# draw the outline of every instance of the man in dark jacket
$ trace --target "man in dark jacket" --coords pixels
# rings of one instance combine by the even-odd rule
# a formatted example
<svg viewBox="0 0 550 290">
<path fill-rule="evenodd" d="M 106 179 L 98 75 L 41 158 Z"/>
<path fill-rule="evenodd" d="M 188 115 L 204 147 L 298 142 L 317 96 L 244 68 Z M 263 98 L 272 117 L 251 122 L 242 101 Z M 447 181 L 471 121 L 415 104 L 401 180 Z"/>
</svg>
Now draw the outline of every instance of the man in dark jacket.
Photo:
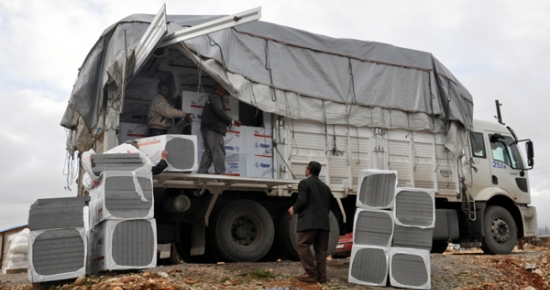
<svg viewBox="0 0 550 290">
<path fill-rule="evenodd" d="M 297 251 L 304 269 L 305 273 L 296 277 L 301 281 L 326 283 L 326 260 L 328 247 L 330 227 L 329 218 L 329 213 L 333 196 L 329 187 L 318 178 L 321 168 L 321 164 L 312 160 L 308 165 L 305 172 L 307 178 L 301 181 L 298 186 L 298 195 L 296 203 L 287 211 L 292 215 L 298 213 L 297 232 Z M 314 248 L 316 257 L 316 266 L 310 248 L 311 244 Z"/>
<path fill-rule="evenodd" d="M 212 163 L 214 164 L 215 174 L 225 174 L 225 155 L 226 157 L 224 137 L 226 134 L 227 126 L 235 125 L 239 127 L 243 124 L 238 120 L 232 120 L 230 116 L 227 114 L 223 98 L 227 91 L 219 84 L 217 82 L 214 86 L 214 92 L 209 95 L 202 112 L 201 131 L 205 148 L 199 168 L 198 173 L 208 173 L 208 170 Z"/>
</svg>

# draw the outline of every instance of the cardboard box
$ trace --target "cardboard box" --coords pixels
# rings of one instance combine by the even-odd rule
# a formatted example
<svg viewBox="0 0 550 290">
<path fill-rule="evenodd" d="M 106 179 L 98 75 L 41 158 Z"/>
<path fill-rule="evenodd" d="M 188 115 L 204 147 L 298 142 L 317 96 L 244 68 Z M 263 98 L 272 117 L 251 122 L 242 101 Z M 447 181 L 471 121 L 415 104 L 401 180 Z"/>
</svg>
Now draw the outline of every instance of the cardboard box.
<svg viewBox="0 0 550 290">
<path fill-rule="evenodd" d="M 247 164 L 247 175 L 245 175 L 249 177 L 268 178 L 273 178 L 274 171 L 273 166 L 273 156 L 269 155 L 255 155 L 249 154 Z"/>
<path fill-rule="evenodd" d="M 30 231 L 29 236 L 28 260 L 29 264 L 27 275 L 28 280 L 32 283 L 70 279 L 76 278 L 86 274 L 87 241 L 84 227 L 73 228 L 50 229 L 34 231 Z"/>
<path fill-rule="evenodd" d="M 96 225 L 103 221 L 108 219 L 112 220 L 143 219 L 154 217 L 154 201 L 152 177 L 152 172 L 110 171 L 106 171 L 101 174 L 98 186 L 90 190 L 91 201 L 90 202 L 90 221 L 92 226 Z"/>
<path fill-rule="evenodd" d="M 125 143 L 126 141 L 135 139 L 144 138 L 148 137 L 148 127 L 146 124 L 130 123 L 120 123 L 119 126 L 119 144 Z"/>
<path fill-rule="evenodd" d="M 156 267 L 157 255 L 156 223 L 154 219 L 140 219 L 138 220 L 105 220 L 91 229 L 89 241 L 89 257 L 87 265 L 87 274 L 108 270 L 144 269 Z"/>
<path fill-rule="evenodd" d="M 168 156 L 167 160 L 168 166 L 164 171 L 173 172 L 187 172 L 199 169 L 198 168 L 198 157 L 197 136 L 193 135 L 174 135 L 167 134 L 147 138 L 137 139 L 139 150 L 143 151 L 154 163 L 161 159 L 161 154 L 164 149 L 168 152 Z"/>
</svg>

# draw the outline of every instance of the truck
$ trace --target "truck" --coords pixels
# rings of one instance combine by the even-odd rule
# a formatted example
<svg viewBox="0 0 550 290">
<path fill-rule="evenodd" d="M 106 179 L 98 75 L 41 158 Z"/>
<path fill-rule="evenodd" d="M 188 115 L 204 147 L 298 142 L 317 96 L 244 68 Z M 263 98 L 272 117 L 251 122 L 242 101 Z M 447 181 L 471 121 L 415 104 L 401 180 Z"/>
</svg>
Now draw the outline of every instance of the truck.
<svg viewBox="0 0 550 290">
<path fill-rule="evenodd" d="M 435 192 L 436 223 L 434 230 L 432 252 L 443 252 L 451 242 L 466 247 L 481 247 L 486 254 L 509 254 L 518 241 L 537 234 L 536 208 L 531 205 L 528 172 L 534 165 L 534 146 L 530 139 L 518 139 L 512 129 L 501 124 L 473 119 L 473 97 L 454 75 L 431 54 L 382 43 L 349 39 L 337 39 L 262 21 L 239 22 L 252 13 L 227 16 L 167 15 L 164 5 L 157 15 L 130 15 L 106 29 L 89 53 L 80 69 L 61 125 L 67 129 L 67 150 L 79 165 L 82 153 L 92 149 L 101 154 L 128 139 L 147 136 L 146 115 L 159 80 L 172 82 L 176 98 L 175 106 L 189 111 L 189 99 L 199 99 L 211 92 L 214 84 L 219 82 L 227 91 L 228 107 L 250 133 L 240 145 L 244 151 L 235 156 L 247 157 L 247 170 L 237 168 L 225 175 L 201 174 L 194 172 L 165 172 L 154 177 L 154 196 L 158 243 L 173 250 L 170 258 L 193 262 L 210 261 L 256 261 L 280 258 L 297 259 L 295 244 L 296 219 L 288 215 L 287 210 L 296 200 L 298 182 L 305 177 L 304 169 L 310 160 L 322 163 L 321 178 L 331 189 L 338 206 L 331 211 L 330 252 L 335 248 L 340 235 L 352 232 L 360 171 L 368 168 L 397 171 L 397 186 L 428 189 Z M 182 133 L 197 135 L 200 112 L 193 114 L 194 122 Z M 83 169 L 79 170 L 78 195 L 88 195 L 82 184 Z M 267 154 L 258 153 L 258 148 L 268 150 Z M 226 151 L 238 148 L 226 145 Z M 523 153 L 519 143 L 526 144 Z"/>
</svg>

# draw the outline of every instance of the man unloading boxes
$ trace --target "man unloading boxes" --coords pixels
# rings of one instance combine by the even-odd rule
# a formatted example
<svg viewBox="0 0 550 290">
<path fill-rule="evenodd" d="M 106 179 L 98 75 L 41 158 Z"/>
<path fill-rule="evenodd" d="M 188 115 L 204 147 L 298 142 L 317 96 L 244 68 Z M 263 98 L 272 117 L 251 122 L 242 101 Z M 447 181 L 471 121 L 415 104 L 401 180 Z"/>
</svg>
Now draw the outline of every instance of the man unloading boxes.
<svg viewBox="0 0 550 290">
<path fill-rule="evenodd" d="M 169 128 L 172 124 L 172 118 L 181 118 L 190 123 L 191 121 L 190 114 L 184 112 L 173 107 L 168 101 L 172 95 L 169 84 L 163 81 L 158 83 L 158 94 L 154 98 L 148 113 L 149 136 L 155 136 L 167 134 Z"/>
<path fill-rule="evenodd" d="M 227 113 L 223 98 L 227 91 L 219 84 L 217 82 L 214 86 L 214 91 L 209 95 L 202 112 L 201 132 L 205 148 L 199 168 L 198 173 L 208 173 L 208 169 L 213 163 L 216 174 L 225 174 L 225 155 L 226 157 L 224 137 L 227 131 L 227 126 L 234 125 L 238 127 L 242 126 L 242 122 L 238 120 L 233 120 Z"/>
</svg>

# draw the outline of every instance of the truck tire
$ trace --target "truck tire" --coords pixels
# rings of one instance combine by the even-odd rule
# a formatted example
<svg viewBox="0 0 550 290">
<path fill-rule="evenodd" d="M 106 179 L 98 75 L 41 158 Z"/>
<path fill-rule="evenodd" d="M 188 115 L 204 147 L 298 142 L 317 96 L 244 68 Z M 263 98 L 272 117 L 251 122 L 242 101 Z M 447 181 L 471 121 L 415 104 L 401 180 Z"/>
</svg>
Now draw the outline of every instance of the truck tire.
<svg viewBox="0 0 550 290">
<path fill-rule="evenodd" d="M 333 253 L 338 243 L 339 235 L 339 226 L 338 221 L 336 217 L 331 210 L 329 213 L 329 222 L 330 226 L 329 241 L 327 252 L 327 256 Z M 296 242 L 297 236 L 297 215 L 293 215 L 290 221 L 289 229 L 290 231 L 289 235 L 290 239 L 290 243 L 291 243 L 295 253 L 298 258 Z M 314 258 L 315 256 L 313 248 L 311 248 L 313 254 Z"/>
<path fill-rule="evenodd" d="M 274 235 L 274 226 L 271 217 L 266 209 L 260 204 L 251 200 L 236 200 L 226 205 L 218 211 L 214 219 L 212 236 L 217 252 L 224 260 L 237 262 L 242 261 L 256 261 L 262 258 L 270 249 L 273 243 Z"/>
<path fill-rule="evenodd" d="M 517 229 L 516 224 L 511 214 L 505 209 L 499 206 L 491 206 L 487 208 L 484 216 L 483 225 L 484 236 L 482 246 L 483 253 L 492 254 L 507 254 L 511 252 L 516 245 L 517 237 Z"/>
<path fill-rule="evenodd" d="M 293 244 L 291 236 L 292 231 L 296 236 L 296 229 L 294 226 L 294 231 L 291 230 L 291 223 L 292 217 L 286 210 L 280 214 L 276 220 L 276 234 L 275 243 L 277 244 L 280 255 L 289 260 L 298 261 L 299 259 L 298 252 L 297 254 L 295 243 Z"/>
<path fill-rule="evenodd" d="M 444 241 L 433 241 L 431 251 L 431 253 L 437 254 L 441 254 L 445 252 L 448 247 L 449 243 L 450 242 Z"/>
</svg>

